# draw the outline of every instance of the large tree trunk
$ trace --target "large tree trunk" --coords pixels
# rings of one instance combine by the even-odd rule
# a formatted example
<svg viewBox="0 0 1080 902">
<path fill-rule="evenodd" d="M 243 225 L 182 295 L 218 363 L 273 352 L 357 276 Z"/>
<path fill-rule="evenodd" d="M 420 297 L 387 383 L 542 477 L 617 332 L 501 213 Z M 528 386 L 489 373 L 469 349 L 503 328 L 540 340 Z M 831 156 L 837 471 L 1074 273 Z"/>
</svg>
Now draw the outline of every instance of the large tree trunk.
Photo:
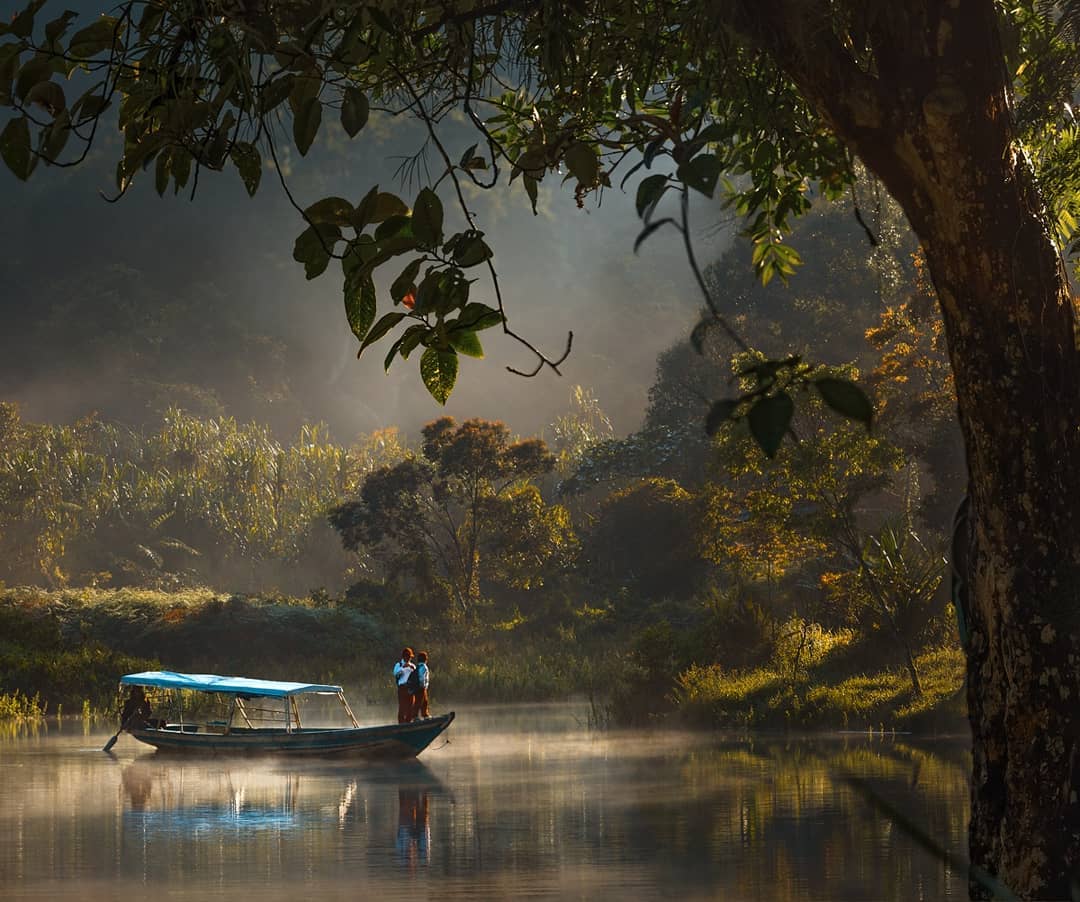
<svg viewBox="0 0 1080 902">
<path fill-rule="evenodd" d="M 973 523 L 970 582 L 968 694 L 974 761 L 970 839 L 971 860 L 1021 896 L 1068 898 L 1080 884 L 1080 398 L 1080 366 L 1069 286 L 1032 174 L 1014 142 L 1008 85 L 992 0 L 910 0 L 885 7 L 870 34 L 875 70 L 861 69 L 827 26 L 807 24 L 808 13 L 825 11 L 816 0 L 764 0 L 755 38 L 786 66 L 805 94 L 901 203 L 922 243 L 945 321 L 969 470 Z M 983 896 L 988 890 L 973 880 L 972 893 Z"/>
</svg>

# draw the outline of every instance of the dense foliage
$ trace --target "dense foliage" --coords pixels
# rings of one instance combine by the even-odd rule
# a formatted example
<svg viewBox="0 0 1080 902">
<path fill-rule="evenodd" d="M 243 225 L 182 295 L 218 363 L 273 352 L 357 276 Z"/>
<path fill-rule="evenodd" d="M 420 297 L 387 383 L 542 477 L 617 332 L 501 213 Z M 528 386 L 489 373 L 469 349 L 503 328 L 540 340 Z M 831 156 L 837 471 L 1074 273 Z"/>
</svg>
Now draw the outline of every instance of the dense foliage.
<svg viewBox="0 0 1080 902">
<path fill-rule="evenodd" d="M 394 430 L 362 437 L 350 448 L 331 443 L 320 428 L 304 428 L 294 443 L 282 446 L 262 425 L 239 424 L 230 418 L 198 419 L 173 408 L 152 432 L 136 432 L 92 417 L 66 427 L 23 423 L 14 404 L 0 406 L 0 579 L 13 583 L 145 585 L 183 585 L 195 582 L 225 582 L 242 587 L 274 583 L 300 592 L 309 588 L 307 580 L 329 574 L 339 582 L 346 562 L 324 521 L 327 508 L 358 484 L 370 470 L 405 453 Z"/>
<path fill-rule="evenodd" d="M 215 656 L 244 665 L 213 631 L 238 627 L 259 633 L 264 651 L 276 642 L 278 620 L 302 617 L 339 624 L 342 642 L 305 656 L 304 668 L 368 681 L 368 671 L 346 663 L 348 649 L 402 635 L 432 645 L 443 660 L 444 687 L 479 697 L 529 697 L 583 690 L 609 700 L 611 716 L 631 722 L 674 711 L 744 723 L 751 704 L 765 723 L 798 709 L 800 722 L 840 722 L 839 708 L 806 706 L 808 692 L 866 668 L 894 667 L 907 685 L 872 709 L 879 720 L 890 710 L 928 711 L 948 695 L 956 670 L 933 650 L 956 641 L 941 584 L 944 531 L 960 486 L 945 466 L 958 442 L 948 427 L 951 394 L 925 284 L 901 233 L 876 253 L 885 272 L 895 274 L 882 297 L 868 304 L 862 290 L 884 280 L 859 274 L 851 286 L 828 267 L 784 293 L 738 277 L 734 251 L 706 270 L 731 292 L 769 295 L 769 321 L 745 315 L 740 326 L 763 342 L 783 343 L 829 295 L 848 313 L 852 327 L 836 339 L 835 356 L 867 367 L 880 415 L 874 430 L 838 424 L 821 399 L 810 397 L 792 424 L 800 439 L 767 458 L 745 424 L 708 436 L 699 428 L 710 402 L 687 391 L 688 377 L 723 388 L 738 380 L 714 335 L 699 354 L 682 342 L 661 356 L 642 433 L 616 439 L 599 400 L 579 385 L 545 439 L 513 437 L 500 422 L 441 418 L 426 425 L 415 449 L 393 428 L 339 446 L 321 428 L 305 428 L 293 443 L 280 443 L 264 426 L 173 410 L 141 432 L 92 417 L 69 426 L 30 425 L 4 404 L 0 450 L 0 578 L 11 584 L 100 588 L 76 609 L 15 593 L 12 636 L 38 618 L 58 618 L 77 659 L 110 667 L 108 655 L 143 655 L 181 666 L 208 666 Z M 75 688 L 42 668 L 47 656 L 31 629 L 26 643 L 6 657 L 1 685 L 72 705 Z M 840 206 L 822 205 L 793 236 L 809 256 L 856 254 L 866 239 Z M 270 594 L 263 600 L 221 602 L 204 589 L 195 603 L 183 591 L 194 584 Z M 770 704 L 715 694 L 723 686 L 781 686 Z M 171 590 L 151 603 L 107 591 L 123 586 Z M 580 650 L 587 647 L 620 664 L 617 682 Z M 920 368 L 905 365 L 914 343 L 927 346 Z M 694 454 L 679 453 L 676 434 L 695 437 Z M 850 697 L 840 693 L 845 716 L 860 722 Z M 743 370 L 765 356 L 751 353 L 735 365 Z M 77 621 L 88 626 L 79 636 L 62 624 Z M 829 371 L 854 376 L 850 363 Z M 278 591 L 300 596 L 285 606 Z"/>
</svg>

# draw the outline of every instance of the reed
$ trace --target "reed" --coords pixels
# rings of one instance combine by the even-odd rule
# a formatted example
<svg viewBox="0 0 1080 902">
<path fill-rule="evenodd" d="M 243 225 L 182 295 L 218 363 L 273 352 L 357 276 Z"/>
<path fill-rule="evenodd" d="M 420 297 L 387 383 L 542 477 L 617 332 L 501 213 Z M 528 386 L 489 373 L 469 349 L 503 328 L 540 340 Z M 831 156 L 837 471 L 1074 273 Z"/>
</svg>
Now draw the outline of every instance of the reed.
<svg viewBox="0 0 1080 902">
<path fill-rule="evenodd" d="M 39 720 L 44 718 L 46 713 L 46 706 L 37 694 L 30 696 L 16 690 L 12 692 L 0 693 L 0 721 L 13 721 L 17 722 Z"/>
</svg>

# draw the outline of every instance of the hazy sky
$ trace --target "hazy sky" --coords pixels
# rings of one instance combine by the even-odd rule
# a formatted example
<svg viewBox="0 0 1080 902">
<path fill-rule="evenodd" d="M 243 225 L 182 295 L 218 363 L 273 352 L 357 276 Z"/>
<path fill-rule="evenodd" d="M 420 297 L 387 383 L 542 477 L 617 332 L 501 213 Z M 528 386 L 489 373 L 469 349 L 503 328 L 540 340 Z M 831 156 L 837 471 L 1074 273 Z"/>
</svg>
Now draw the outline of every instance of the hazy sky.
<svg viewBox="0 0 1080 902">
<path fill-rule="evenodd" d="M 282 336 L 295 351 L 289 364 L 317 396 L 317 415 L 327 420 L 338 438 L 395 423 L 410 430 L 443 412 L 420 383 L 417 355 L 382 372 L 386 343 L 355 360 L 357 344 L 345 325 L 338 266 L 309 283 L 290 252 L 303 223 L 268 168 L 257 198 L 249 200 L 234 169 L 201 175 L 197 197 L 157 197 L 147 175 L 117 204 L 106 203 L 97 192 L 110 190 L 117 151 L 116 135 L 109 135 L 79 170 L 38 169 L 26 185 L 0 173 L 0 240 L 4 249 L 0 270 L 0 303 L 7 323 L 21 306 L 54 303 L 56 291 L 79 292 L 101 269 L 119 264 L 133 271 L 130 291 L 172 297 L 209 292 L 252 324 L 252 330 Z M 607 191 L 600 208 L 576 209 L 569 184 L 561 190 L 551 175 L 541 190 L 541 215 L 533 217 L 521 183 L 475 197 L 475 210 L 493 248 L 513 328 L 557 357 L 571 328 L 576 336 L 562 379 L 547 370 L 532 380 L 510 375 L 504 365 L 532 368 L 530 353 L 494 329 L 483 333 L 486 360 L 462 359 L 458 385 L 444 411 L 460 418 L 479 416 L 504 419 L 519 433 L 537 432 L 565 409 L 574 383 L 592 387 L 621 433 L 638 426 L 659 352 L 690 331 L 701 302 L 675 233 L 658 233 L 635 256 L 631 250 L 639 227 L 633 206 L 634 177 L 626 193 Z M 395 184 L 396 158 L 419 147 L 417 131 L 374 121 L 351 143 L 336 124 L 323 134 L 309 157 L 288 156 L 289 186 L 303 206 L 331 193 L 356 201 L 376 182 L 411 199 L 417 188 Z M 0 373 L 0 397 L 18 396 L 29 418 L 69 418 L 85 412 L 78 384 L 51 378 L 48 361 L 65 352 L 64 347 L 40 347 L 41 372 Z M 697 237 L 702 263 L 717 257 L 725 239 Z M 720 217 L 698 197 L 698 221 L 706 226 Z M 490 285 L 484 279 L 473 288 L 473 299 L 494 303 Z M 447 226 L 464 227 L 447 191 Z M 473 141 L 463 134 L 447 139 L 452 156 Z M 388 294 L 380 290 L 380 313 L 391 307 Z M 397 272 L 381 273 L 385 285 Z"/>
</svg>

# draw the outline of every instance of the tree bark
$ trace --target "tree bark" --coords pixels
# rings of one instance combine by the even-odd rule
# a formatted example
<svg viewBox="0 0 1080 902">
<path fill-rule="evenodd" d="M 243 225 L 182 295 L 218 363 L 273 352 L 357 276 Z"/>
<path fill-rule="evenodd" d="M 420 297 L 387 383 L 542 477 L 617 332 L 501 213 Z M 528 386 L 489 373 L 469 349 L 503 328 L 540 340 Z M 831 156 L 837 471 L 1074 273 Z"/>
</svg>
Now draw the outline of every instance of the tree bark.
<svg viewBox="0 0 1080 902">
<path fill-rule="evenodd" d="M 810 101 L 901 203 L 924 249 L 944 317 L 969 470 L 973 524 L 969 579 L 968 701 L 973 743 L 970 852 L 972 862 L 1024 897 L 1069 898 L 1080 884 L 1080 526 L 1080 363 L 1076 343 L 1076 318 L 1068 282 L 1032 173 L 1012 134 L 1009 87 L 992 0 L 914 0 L 889 6 L 869 31 L 873 68 L 857 63 L 825 24 L 827 5 L 813 0 L 762 0 L 753 21 L 756 41 L 782 64 Z M 973 895 L 987 894 L 986 885 L 972 879 Z"/>
</svg>

